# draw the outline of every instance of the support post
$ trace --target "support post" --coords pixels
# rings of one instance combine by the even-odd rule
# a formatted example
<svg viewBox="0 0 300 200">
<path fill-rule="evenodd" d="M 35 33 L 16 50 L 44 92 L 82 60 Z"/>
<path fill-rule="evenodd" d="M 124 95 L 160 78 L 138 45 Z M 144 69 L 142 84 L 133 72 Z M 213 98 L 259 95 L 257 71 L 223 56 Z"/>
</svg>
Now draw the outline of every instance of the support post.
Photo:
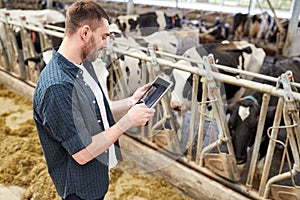
<svg viewBox="0 0 300 200">
<path fill-rule="evenodd" d="M 47 6 L 46 4 L 47 8 L 48 9 L 52 9 L 53 7 L 53 0 L 47 0 Z"/>
<path fill-rule="evenodd" d="M 127 7 L 127 15 L 132 15 L 134 12 L 134 5 L 133 0 L 128 0 Z"/>
<path fill-rule="evenodd" d="M 296 33 L 298 25 L 298 22 L 300 10 L 300 1 L 296 0 L 293 0 L 293 3 L 291 7 L 292 12 L 291 19 L 289 23 L 289 25 L 285 42 L 283 49 L 283 55 L 287 57 L 289 57 L 291 44 L 292 44 L 293 37 Z"/>
</svg>

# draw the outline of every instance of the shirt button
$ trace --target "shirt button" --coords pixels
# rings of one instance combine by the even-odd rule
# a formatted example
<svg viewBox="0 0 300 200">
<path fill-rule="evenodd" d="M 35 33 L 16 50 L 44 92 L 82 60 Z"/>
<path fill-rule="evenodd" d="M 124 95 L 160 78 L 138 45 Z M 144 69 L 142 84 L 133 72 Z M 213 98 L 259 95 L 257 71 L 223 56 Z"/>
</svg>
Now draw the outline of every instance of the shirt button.
<svg viewBox="0 0 300 200">
<path fill-rule="evenodd" d="M 97 103 L 95 102 L 97 101 L 93 100 L 93 104 Z"/>
<path fill-rule="evenodd" d="M 87 86 L 87 83 L 85 83 L 85 86 Z"/>
<path fill-rule="evenodd" d="M 100 121 L 102 120 L 98 120 L 98 123 L 102 122 Z"/>
<path fill-rule="evenodd" d="M 109 152 L 107 151 L 106 149 L 105 153 Z"/>
<path fill-rule="evenodd" d="M 80 71 L 80 74 L 83 74 L 83 71 Z"/>
<path fill-rule="evenodd" d="M 79 75 L 76 75 L 77 78 L 79 78 Z"/>
</svg>

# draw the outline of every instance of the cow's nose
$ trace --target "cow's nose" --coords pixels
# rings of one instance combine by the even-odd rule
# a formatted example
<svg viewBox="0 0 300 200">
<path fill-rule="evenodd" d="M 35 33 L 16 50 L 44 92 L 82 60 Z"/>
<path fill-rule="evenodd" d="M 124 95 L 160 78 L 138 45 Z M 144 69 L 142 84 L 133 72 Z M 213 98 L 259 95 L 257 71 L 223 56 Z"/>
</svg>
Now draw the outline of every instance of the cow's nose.
<svg viewBox="0 0 300 200">
<path fill-rule="evenodd" d="M 236 160 L 238 165 L 240 165 L 246 163 L 247 159 L 248 158 L 244 155 L 240 156 L 236 156 Z"/>
</svg>

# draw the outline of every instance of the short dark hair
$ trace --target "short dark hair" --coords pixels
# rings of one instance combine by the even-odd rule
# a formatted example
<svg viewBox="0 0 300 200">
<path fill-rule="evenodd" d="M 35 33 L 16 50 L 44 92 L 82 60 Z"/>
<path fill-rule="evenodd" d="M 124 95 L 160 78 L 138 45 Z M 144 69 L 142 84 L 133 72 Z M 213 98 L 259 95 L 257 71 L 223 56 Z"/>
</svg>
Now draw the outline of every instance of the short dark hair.
<svg viewBox="0 0 300 200">
<path fill-rule="evenodd" d="M 99 21 L 100 21 L 104 18 L 108 20 L 109 20 L 109 18 L 105 10 L 97 3 L 90 0 L 79 0 L 71 5 L 67 11 L 66 13 L 65 30 L 65 34 L 67 35 L 71 35 L 75 32 L 76 32 L 78 28 L 84 24 L 86 24 L 90 26 L 92 30 L 94 30 L 99 27 Z"/>
</svg>

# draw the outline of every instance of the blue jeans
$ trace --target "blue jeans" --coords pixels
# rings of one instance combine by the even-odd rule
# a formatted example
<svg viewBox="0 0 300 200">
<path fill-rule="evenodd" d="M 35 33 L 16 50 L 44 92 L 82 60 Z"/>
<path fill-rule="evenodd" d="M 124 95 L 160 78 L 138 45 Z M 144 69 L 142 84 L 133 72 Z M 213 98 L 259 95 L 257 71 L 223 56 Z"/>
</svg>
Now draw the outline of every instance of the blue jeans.
<svg viewBox="0 0 300 200">
<path fill-rule="evenodd" d="M 69 195 L 64 199 L 61 200 L 85 200 L 81 198 L 75 194 L 70 194 L 72 195 Z M 103 196 L 102 198 L 96 199 L 94 200 L 103 200 L 104 198 Z"/>
</svg>

